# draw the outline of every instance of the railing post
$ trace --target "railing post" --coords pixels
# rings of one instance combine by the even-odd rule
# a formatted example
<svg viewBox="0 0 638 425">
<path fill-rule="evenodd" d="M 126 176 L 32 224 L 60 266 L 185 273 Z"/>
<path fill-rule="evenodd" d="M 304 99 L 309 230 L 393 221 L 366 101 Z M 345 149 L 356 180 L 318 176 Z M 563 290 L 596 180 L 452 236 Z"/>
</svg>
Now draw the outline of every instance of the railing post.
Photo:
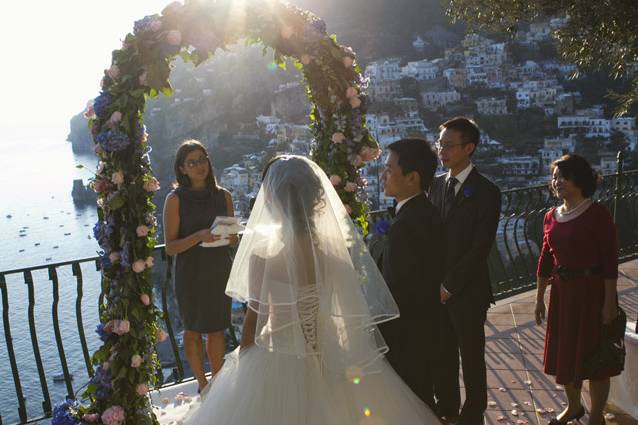
<svg viewBox="0 0 638 425">
<path fill-rule="evenodd" d="M 619 203 L 621 196 L 622 188 L 622 184 L 621 184 L 623 169 L 624 155 L 624 151 L 618 151 L 617 158 L 617 172 L 615 182 L 615 187 L 613 209 L 613 219 L 616 223 Z"/>
</svg>

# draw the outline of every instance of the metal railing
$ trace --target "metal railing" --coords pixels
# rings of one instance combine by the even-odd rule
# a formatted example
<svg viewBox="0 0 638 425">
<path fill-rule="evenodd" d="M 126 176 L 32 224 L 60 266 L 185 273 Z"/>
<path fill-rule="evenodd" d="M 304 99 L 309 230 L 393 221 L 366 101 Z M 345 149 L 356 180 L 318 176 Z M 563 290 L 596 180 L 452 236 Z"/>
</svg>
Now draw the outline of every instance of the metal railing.
<svg viewBox="0 0 638 425">
<path fill-rule="evenodd" d="M 540 185 L 523 188 L 510 189 L 502 191 L 502 209 L 495 242 L 491 250 L 488 261 L 494 295 L 498 300 L 533 288 L 536 284 L 536 274 L 538 258 L 543 238 L 543 222 L 545 214 L 559 202 L 550 192 L 548 185 Z M 603 176 L 593 199 L 607 206 L 616 222 L 619 247 L 619 262 L 625 262 L 638 257 L 638 185 L 638 170 L 624 171 L 622 167 L 622 158 L 618 158 L 618 173 Z M 370 229 L 374 229 L 375 223 L 380 219 L 390 219 L 388 211 L 375 211 L 370 214 Z"/>
<path fill-rule="evenodd" d="M 2 385 L 8 388 L 11 382 L 10 377 L 5 375 L 5 370 L 10 367 L 15 395 L 11 402 L 15 409 L 10 408 L 11 404 L 0 405 L 0 425 L 3 423 L 3 415 L 11 423 L 25 424 L 39 421 L 51 417 L 53 404 L 66 398 L 75 398 L 94 371 L 90 355 L 100 344 L 98 336 L 87 341 L 85 326 L 90 326 L 91 334 L 98 323 L 98 307 L 103 301 L 103 296 L 98 256 L 68 261 L 11 270 L 0 271 L 0 293 L 2 300 L 2 320 L 8 365 L 3 365 Z M 160 357 L 164 368 L 171 369 L 171 379 L 162 382 L 162 388 L 189 380 L 185 375 L 183 359 L 175 330 L 178 321 L 172 289 L 173 258 L 165 255 L 164 246 L 159 244 L 153 253 L 156 265 L 153 272 L 154 290 L 160 303 L 158 307 L 162 310 L 164 322 L 169 338 Z M 28 304 L 26 310 L 27 322 L 10 314 L 10 287 L 21 297 L 26 296 Z M 15 337 L 11 330 L 15 327 L 28 328 L 31 345 L 29 353 L 24 352 L 24 342 L 17 351 L 14 343 Z M 54 336 L 52 343 L 35 319 L 43 317 L 40 310 L 49 308 Z M 81 351 L 81 360 L 76 358 L 75 364 L 82 364 L 81 376 L 75 381 L 67 359 L 70 345 L 74 355 Z M 74 294 L 66 292 L 63 300 L 60 296 L 61 281 L 59 274 L 68 275 L 70 270 L 75 284 Z M 74 314 L 76 333 L 73 339 L 64 337 L 61 325 L 61 318 L 67 319 Z M 229 329 L 229 342 L 232 347 L 238 345 L 233 325 Z M 91 301 L 88 305 L 84 301 L 84 293 L 89 290 L 96 296 L 97 302 Z M 84 322 L 83 313 L 94 312 L 94 321 Z M 32 357 L 26 367 L 20 367 L 20 360 L 24 357 Z M 51 381 L 65 385 L 56 387 L 57 391 L 51 391 Z M 84 278 L 85 274 L 91 274 L 92 281 L 87 285 Z M 50 370 L 54 368 L 63 372 L 52 377 Z M 26 285 L 26 294 L 20 289 L 20 284 Z M 48 347 L 45 352 L 41 348 L 43 344 Z M 31 378 L 25 383 L 25 374 Z"/>
<path fill-rule="evenodd" d="M 93 373 L 90 355 L 101 344 L 97 337 L 87 338 L 85 321 L 93 326 L 98 324 L 98 306 L 103 300 L 98 258 L 94 256 L 62 262 L 12 270 L 0 271 L 0 293 L 2 300 L 2 319 L 8 366 L 11 370 L 14 395 L 8 403 L 0 403 L 0 425 L 5 421 L 22 424 L 34 422 L 51 417 L 52 403 L 80 392 L 81 387 Z M 543 216 L 556 202 L 545 185 L 503 191 L 503 206 L 495 244 L 490 254 L 489 262 L 494 292 L 497 298 L 503 298 L 532 288 L 535 284 L 536 263 L 542 242 Z M 594 198 L 608 206 L 616 221 L 619 238 L 619 259 L 625 261 L 638 257 L 638 210 L 638 170 L 623 171 L 621 165 L 617 174 L 605 176 Z M 172 378 L 162 384 L 166 387 L 186 380 L 182 357 L 175 330 L 179 325 L 172 292 L 172 257 L 165 256 L 164 246 L 158 246 L 154 252 L 156 266 L 153 271 L 155 299 L 160 301 L 169 338 L 160 355 Z M 40 329 L 35 317 L 43 318 L 37 309 L 50 309 L 54 337 L 50 338 Z M 30 349 L 15 349 L 13 328 L 20 328 L 30 336 L 30 348 L 23 337 L 21 342 Z M 25 310 L 26 320 L 10 315 L 10 287 L 19 299 L 11 305 Z M 370 214 L 371 229 L 379 218 L 388 218 L 385 211 L 377 211 Z M 3 375 L 1 380 L 6 391 L 10 386 L 10 378 Z M 236 346 L 237 342 L 231 325 L 230 343 Z M 71 338 L 63 334 L 70 332 L 70 328 L 76 328 L 77 333 Z M 63 372 L 50 378 L 52 367 Z M 74 371 L 80 375 L 75 386 L 72 374 Z M 0 362 L 4 362 L 2 351 L 0 344 Z M 49 385 L 52 379 L 54 383 L 53 391 Z"/>
</svg>

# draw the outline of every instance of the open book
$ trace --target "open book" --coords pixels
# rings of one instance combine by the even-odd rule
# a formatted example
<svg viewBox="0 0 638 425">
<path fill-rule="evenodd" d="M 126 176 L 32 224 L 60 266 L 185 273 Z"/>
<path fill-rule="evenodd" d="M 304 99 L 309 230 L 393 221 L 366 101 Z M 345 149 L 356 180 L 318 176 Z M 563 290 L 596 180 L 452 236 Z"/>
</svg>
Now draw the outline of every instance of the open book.
<svg viewBox="0 0 638 425">
<path fill-rule="evenodd" d="M 227 245 L 230 243 L 228 237 L 231 234 L 236 234 L 244 230 L 246 228 L 239 223 L 239 219 L 235 217 L 221 216 L 217 216 L 214 221 L 211 227 L 211 234 L 222 236 L 222 239 L 212 242 L 202 242 L 199 246 L 206 247 L 218 247 Z"/>
</svg>

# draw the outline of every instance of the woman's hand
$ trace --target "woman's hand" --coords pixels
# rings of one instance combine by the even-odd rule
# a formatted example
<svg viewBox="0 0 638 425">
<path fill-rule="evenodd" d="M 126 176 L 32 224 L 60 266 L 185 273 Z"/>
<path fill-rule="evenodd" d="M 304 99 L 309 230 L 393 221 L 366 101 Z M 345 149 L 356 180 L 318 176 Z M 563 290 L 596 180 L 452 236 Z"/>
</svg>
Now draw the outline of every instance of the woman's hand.
<svg viewBox="0 0 638 425">
<path fill-rule="evenodd" d="M 221 238 L 219 235 L 215 235 L 211 234 L 211 231 L 208 227 L 197 232 L 198 238 L 201 242 L 213 242 L 218 240 Z"/>
<path fill-rule="evenodd" d="M 602 321 L 604 325 L 608 325 L 616 318 L 617 314 L 617 307 L 615 303 L 605 303 L 605 304 L 602 311 Z"/>
<path fill-rule="evenodd" d="M 238 234 L 231 234 L 226 238 L 229 240 L 229 244 L 232 246 L 236 246 L 238 244 L 239 240 Z"/>
<path fill-rule="evenodd" d="M 539 325 L 542 323 L 545 318 L 546 314 L 546 307 L 544 301 L 537 301 L 535 307 L 535 316 L 536 324 Z"/>
</svg>

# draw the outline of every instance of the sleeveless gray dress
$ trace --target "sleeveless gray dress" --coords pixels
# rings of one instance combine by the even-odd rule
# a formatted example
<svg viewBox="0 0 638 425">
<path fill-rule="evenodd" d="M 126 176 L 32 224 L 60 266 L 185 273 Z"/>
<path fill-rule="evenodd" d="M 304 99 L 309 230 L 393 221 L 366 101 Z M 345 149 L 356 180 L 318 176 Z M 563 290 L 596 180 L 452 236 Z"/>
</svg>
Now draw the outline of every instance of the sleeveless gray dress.
<svg viewBox="0 0 638 425">
<path fill-rule="evenodd" d="M 176 256 L 175 283 L 175 292 L 180 313 L 185 329 L 200 333 L 210 333 L 224 330 L 230 327 L 231 307 L 231 298 L 224 293 L 232 265 L 231 252 L 229 246 L 209 248 L 202 247 L 198 244 Z M 179 211 L 180 221 L 178 237 L 182 238 L 203 229 L 211 226 L 216 216 L 227 216 L 225 190 L 209 191 L 211 190 L 197 191 L 181 187 L 174 190 L 179 199 Z"/>
</svg>

